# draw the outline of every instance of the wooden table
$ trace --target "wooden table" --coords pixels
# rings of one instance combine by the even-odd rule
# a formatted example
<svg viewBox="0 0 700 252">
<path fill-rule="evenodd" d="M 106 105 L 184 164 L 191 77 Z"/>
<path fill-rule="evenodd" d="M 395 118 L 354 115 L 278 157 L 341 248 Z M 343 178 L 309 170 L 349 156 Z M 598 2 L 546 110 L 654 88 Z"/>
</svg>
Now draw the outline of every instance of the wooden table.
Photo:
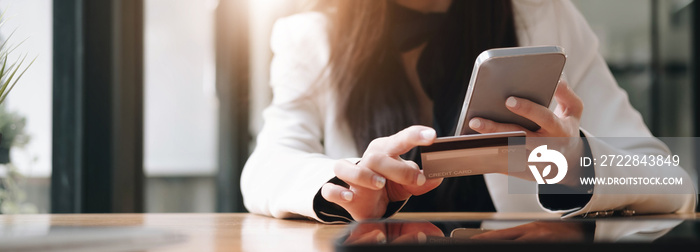
<svg viewBox="0 0 700 252">
<path fill-rule="evenodd" d="M 227 214 L 66 214 L 22 215 L 0 215 L 0 228 L 15 225 L 31 228 L 47 228 L 53 226 L 138 226 L 171 231 L 183 234 L 187 237 L 184 242 L 157 248 L 153 251 L 333 251 L 333 241 L 339 237 L 348 225 L 326 225 L 307 220 L 283 220 L 251 214 L 239 213 Z M 397 219 L 418 220 L 458 219 L 463 220 L 502 219 L 559 219 L 557 215 L 542 213 L 400 213 L 393 217 Z M 697 218 L 696 214 L 681 215 L 647 216 L 651 218 Z"/>
</svg>

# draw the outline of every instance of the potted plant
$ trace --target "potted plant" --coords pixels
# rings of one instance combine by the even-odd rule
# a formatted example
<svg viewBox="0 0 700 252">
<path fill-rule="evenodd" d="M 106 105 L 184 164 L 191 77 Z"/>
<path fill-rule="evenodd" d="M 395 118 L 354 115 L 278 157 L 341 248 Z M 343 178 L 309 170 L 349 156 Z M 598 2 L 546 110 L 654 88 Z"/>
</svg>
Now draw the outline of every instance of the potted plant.
<svg viewBox="0 0 700 252">
<path fill-rule="evenodd" d="M 5 106 L 0 104 L 0 131 L 3 135 L 4 139 L 0 143 L 0 164 L 5 164 L 10 163 L 10 158 L 9 153 L 11 147 L 22 147 L 27 144 L 29 140 L 29 136 L 25 134 L 24 130 L 26 123 L 26 118 L 25 118 L 17 113 L 8 111 Z"/>
<path fill-rule="evenodd" d="M 7 38 L 3 39 L 0 45 L 0 105 L 2 105 L 4 101 L 20 79 L 34 62 L 36 58 L 27 64 L 25 62 L 27 58 L 27 53 L 22 57 L 15 60 L 11 59 L 10 55 L 21 43 L 14 46 L 9 45 L 10 38 L 14 35 L 14 30 Z M 24 122 L 23 119 L 21 123 L 22 129 L 16 129 L 19 122 L 13 121 L 6 122 L 4 121 L 0 121 L 2 125 L 0 128 L 0 163 L 8 163 L 3 161 L 3 147 L 9 149 L 15 136 L 23 129 Z M 5 10 L 0 15 L 0 28 L 5 24 Z M 3 140 L 3 134 L 12 134 L 11 139 L 4 141 L 10 144 L 2 144 Z M 16 119 L 11 116 L 16 117 L 16 114 L 8 114 L 9 118 L 0 118 L 1 119 Z M 5 112 L 3 107 L 1 112 Z"/>
<path fill-rule="evenodd" d="M 35 58 L 26 65 L 27 54 L 15 61 L 11 60 L 10 55 L 19 45 L 13 46 L 8 45 L 8 42 L 14 34 L 14 32 L 4 39 L 0 45 L 0 105 L 2 105 L 4 101 L 20 79 L 34 62 L 37 59 Z M 0 16 L 0 28 L 5 24 L 5 11 Z M 0 132 L 0 142 L 2 142 L 3 134 L 5 132 Z"/>
<path fill-rule="evenodd" d="M 26 198 L 26 194 L 20 187 L 23 177 L 16 168 L 10 161 L 10 148 L 14 146 L 22 146 L 29 140 L 28 136 L 24 134 L 25 118 L 15 113 L 8 112 L 3 104 L 8 95 L 13 89 L 20 79 L 34 62 L 36 58 L 30 62 L 26 62 L 27 58 L 26 53 L 23 57 L 12 58 L 11 54 L 19 45 L 12 46 L 7 43 L 15 32 L 0 41 L 0 164 L 5 167 L 4 175 L 0 181 L 0 213 L 31 213 L 36 212 L 36 208 L 31 204 L 24 202 Z M 5 24 L 5 11 L 0 16 L 0 28 Z"/>
<path fill-rule="evenodd" d="M 34 205 L 26 202 L 27 198 L 27 194 L 22 187 L 25 182 L 25 178 L 11 162 L 10 153 L 10 148 L 22 147 L 29 142 L 29 137 L 24 131 L 26 119 L 17 113 L 8 111 L 4 105 L 0 105 L 0 132 L 3 132 L 4 138 L 0 145 L 0 166 L 4 167 L 4 173 L 0 181 L 0 214 L 31 213 L 36 213 L 37 209 Z"/>
<path fill-rule="evenodd" d="M 26 179 L 19 171 L 11 161 L 10 156 L 10 149 L 24 146 L 29 141 L 29 137 L 24 131 L 26 119 L 17 113 L 8 111 L 5 105 L 0 105 L 0 132 L 3 132 L 4 138 L 0 145 L 0 167 L 2 167 L 2 177 L 0 177 L 0 214 L 32 213 L 36 213 L 37 209 L 33 204 L 26 202 L 27 198 L 27 194 L 23 188 Z"/>
</svg>

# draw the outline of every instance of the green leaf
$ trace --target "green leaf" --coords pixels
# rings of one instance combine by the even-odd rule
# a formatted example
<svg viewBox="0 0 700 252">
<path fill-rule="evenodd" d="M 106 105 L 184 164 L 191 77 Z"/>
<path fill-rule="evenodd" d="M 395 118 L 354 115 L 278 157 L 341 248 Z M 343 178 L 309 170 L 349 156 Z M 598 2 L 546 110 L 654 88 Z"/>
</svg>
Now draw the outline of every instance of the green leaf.
<svg viewBox="0 0 700 252">
<path fill-rule="evenodd" d="M 4 55 L 2 56 L 3 60 L 2 69 L 0 69 L 0 78 L 4 77 L 5 71 L 6 70 L 7 56 Z"/>
<path fill-rule="evenodd" d="M 10 87 L 7 91 L 8 92 L 0 93 L 3 96 L 1 97 L 0 98 L 0 104 L 4 101 L 7 96 L 14 87 L 15 85 L 19 80 L 26 72 L 29 68 L 35 61 L 37 58 L 35 57 L 24 69 L 20 74 L 14 81 Z M 14 74 L 14 71 L 11 77 L 10 75 L 10 80 Z M 15 73 L 16 71 L 18 69 L 15 69 Z M 22 63 L 24 60 L 23 58 Z M 26 59 L 26 54 L 25 57 Z"/>
<path fill-rule="evenodd" d="M 12 90 L 17 83 L 35 61 L 37 58 L 35 57 L 28 65 L 24 65 L 27 58 L 27 53 L 17 61 L 11 59 L 11 63 L 8 67 L 8 59 L 11 53 L 21 46 L 28 39 L 25 39 L 18 43 L 11 46 L 7 44 L 14 35 L 17 30 L 16 28 L 10 34 L 0 45 L 0 61 L 2 61 L 2 66 L 0 69 L 0 104 L 5 100 L 7 96 Z M 6 23 L 7 19 L 5 19 L 7 8 L 0 13 L 0 28 Z"/>
<path fill-rule="evenodd" d="M 15 29 L 3 42 L 0 46 L 0 50 L 3 50 L 10 39 L 15 33 L 17 29 Z M 4 53 L 3 56 L 6 56 Z M 2 25 L 1 23 L 0 26 Z M 4 24 L 4 21 L 3 22 Z"/>
<path fill-rule="evenodd" d="M 2 85 L 2 89 L 0 89 L 0 95 L 3 97 L 0 97 L 0 104 L 4 101 L 4 97 L 9 93 L 9 89 L 7 93 L 5 91 L 10 82 L 12 81 L 15 75 L 20 68 L 26 58 L 26 56 L 16 65 L 18 66 L 13 68 L 14 64 L 9 68 L 12 73 L 7 79 L 5 79 L 3 84 Z"/>
</svg>

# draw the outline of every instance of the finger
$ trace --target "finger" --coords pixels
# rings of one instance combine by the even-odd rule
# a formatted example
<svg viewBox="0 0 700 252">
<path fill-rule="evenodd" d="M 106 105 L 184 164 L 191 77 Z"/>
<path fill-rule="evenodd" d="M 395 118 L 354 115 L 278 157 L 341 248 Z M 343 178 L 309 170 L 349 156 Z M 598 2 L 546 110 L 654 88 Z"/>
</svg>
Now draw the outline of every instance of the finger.
<svg viewBox="0 0 700 252">
<path fill-rule="evenodd" d="M 427 179 L 424 185 L 404 185 L 404 187 L 407 191 L 413 195 L 421 195 L 426 193 L 434 189 L 439 186 L 442 182 L 444 178 L 436 178 L 432 179 Z M 404 160 L 402 161 L 413 167 L 417 170 L 424 175 L 425 175 L 424 171 L 420 170 L 419 166 L 414 162 L 409 160 Z"/>
<path fill-rule="evenodd" d="M 372 153 L 365 156 L 358 165 L 369 169 L 391 181 L 404 185 L 422 185 L 426 182 L 426 178 L 414 162 L 414 166 L 402 160 L 395 159 L 386 155 Z"/>
<path fill-rule="evenodd" d="M 479 234 L 471 237 L 471 239 L 488 240 L 513 240 L 521 236 L 526 233 L 524 229 L 518 226 L 511 228 L 498 230 L 494 230 Z"/>
<path fill-rule="evenodd" d="M 424 126 L 411 126 L 391 136 L 377 139 L 371 142 L 367 149 L 366 153 L 385 153 L 390 156 L 396 157 L 409 151 L 417 146 L 424 146 L 431 145 L 434 141 L 436 137 L 436 133 L 434 129 Z"/>
<path fill-rule="evenodd" d="M 563 107 L 561 110 L 563 116 L 572 116 L 578 118 L 580 118 L 582 114 L 584 106 L 583 102 L 570 87 L 565 81 L 561 80 L 556 90 L 554 95 L 556 100 L 559 105 Z"/>
<path fill-rule="evenodd" d="M 409 244 L 420 243 L 418 244 L 425 243 L 427 240 L 427 236 L 424 232 L 420 231 L 416 231 L 418 232 L 405 233 L 396 238 L 391 241 L 392 244 Z"/>
<path fill-rule="evenodd" d="M 331 183 L 325 183 L 321 190 L 321 194 L 323 198 L 330 202 L 335 203 L 339 205 L 345 209 L 349 209 L 348 207 L 352 205 L 351 203 L 354 198 L 354 192 L 342 186 Z"/>
<path fill-rule="evenodd" d="M 430 222 L 424 221 L 419 222 L 415 222 L 405 223 L 401 225 L 401 233 L 415 233 L 420 231 L 424 233 L 428 236 L 435 236 L 444 237 L 444 234 L 442 230 L 434 224 Z"/>
<path fill-rule="evenodd" d="M 344 244 L 381 244 L 386 243 L 387 239 L 386 235 L 382 231 L 378 229 L 373 230 L 365 233 L 359 234 L 352 234 L 345 240 Z"/>
<path fill-rule="evenodd" d="M 506 101 L 506 106 L 510 111 L 514 113 L 530 120 L 536 123 L 541 127 L 546 129 L 550 129 L 558 126 L 558 117 L 551 111 L 546 107 L 526 99 L 519 98 L 511 96 Z"/>
<path fill-rule="evenodd" d="M 477 117 L 473 117 L 469 122 L 469 127 L 476 131 L 480 133 L 494 133 L 498 132 L 521 131 L 525 131 L 527 135 L 531 135 L 532 132 L 518 125 L 513 124 L 509 124 L 499 123 L 486 119 Z"/>
<path fill-rule="evenodd" d="M 425 183 L 426 184 L 420 185 L 422 186 L 414 185 L 404 185 L 404 187 L 407 191 L 413 195 L 421 195 L 426 193 L 436 188 L 443 182 L 443 178 L 436 178 L 432 179 L 427 179 Z"/>
<path fill-rule="evenodd" d="M 554 237 L 548 236 L 544 236 L 537 234 L 529 234 L 527 233 L 523 235 L 512 240 L 519 241 L 524 241 L 528 242 L 539 241 L 558 241 L 563 242 L 567 240 L 556 240 L 552 238 Z"/>
<path fill-rule="evenodd" d="M 346 182 L 357 186 L 364 187 L 369 189 L 378 190 L 384 188 L 386 183 L 386 179 L 369 169 L 363 168 L 352 163 L 346 160 L 341 160 L 335 163 L 334 172 L 337 177 L 342 180 Z"/>
<path fill-rule="evenodd" d="M 373 231 L 378 230 L 382 231 L 382 233 L 386 233 L 386 224 L 384 223 L 372 222 L 364 222 L 366 223 L 357 224 L 357 225 L 351 232 L 350 236 L 359 236 Z"/>
</svg>

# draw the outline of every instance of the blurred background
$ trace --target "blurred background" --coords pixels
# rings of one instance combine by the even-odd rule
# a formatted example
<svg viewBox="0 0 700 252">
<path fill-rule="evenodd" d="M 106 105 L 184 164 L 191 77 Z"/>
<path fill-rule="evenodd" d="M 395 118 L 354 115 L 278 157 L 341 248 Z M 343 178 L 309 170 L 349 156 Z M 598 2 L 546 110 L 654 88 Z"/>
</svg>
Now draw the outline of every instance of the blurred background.
<svg viewBox="0 0 700 252">
<path fill-rule="evenodd" d="M 248 155 L 255 145 L 254 138 L 262 125 L 261 112 L 270 102 L 271 94 L 268 86 L 269 64 L 272 55 L 269 48 L 270 30 L 276 19 L 302 10 L 304 0 L 63 0 L 0 0 L 0 10 L 6 12 L 6 22 L 0 29 L 0 38 L 4 40 L 14 31 L 9 44 L 19 44 L 17 51 L 38 58 L 0 109 L 0 128 L 8 127 L 26 138 L 9 146 L 9 160 L 1 165 L 0 178 L 14 177 L 21 187 L 0 192 L 0 213 L 154 212 L 218 212 L 245 211 L 240 196 L 238 177 Z M 700 136 L 696 65 L 699 28 L 694 16 L 700 9 L 693 0 L 573 0 L 600 39 L 601 50 L 620 86 L 627 90 L 633 106 L 639 110 L 653 133 L 659 137 Z M 674 150 L 697 154 L 697 146 L 671 146 Z M 694 160 L 687 160 L 686 166 L 693 167 Z"/>
</svg>

